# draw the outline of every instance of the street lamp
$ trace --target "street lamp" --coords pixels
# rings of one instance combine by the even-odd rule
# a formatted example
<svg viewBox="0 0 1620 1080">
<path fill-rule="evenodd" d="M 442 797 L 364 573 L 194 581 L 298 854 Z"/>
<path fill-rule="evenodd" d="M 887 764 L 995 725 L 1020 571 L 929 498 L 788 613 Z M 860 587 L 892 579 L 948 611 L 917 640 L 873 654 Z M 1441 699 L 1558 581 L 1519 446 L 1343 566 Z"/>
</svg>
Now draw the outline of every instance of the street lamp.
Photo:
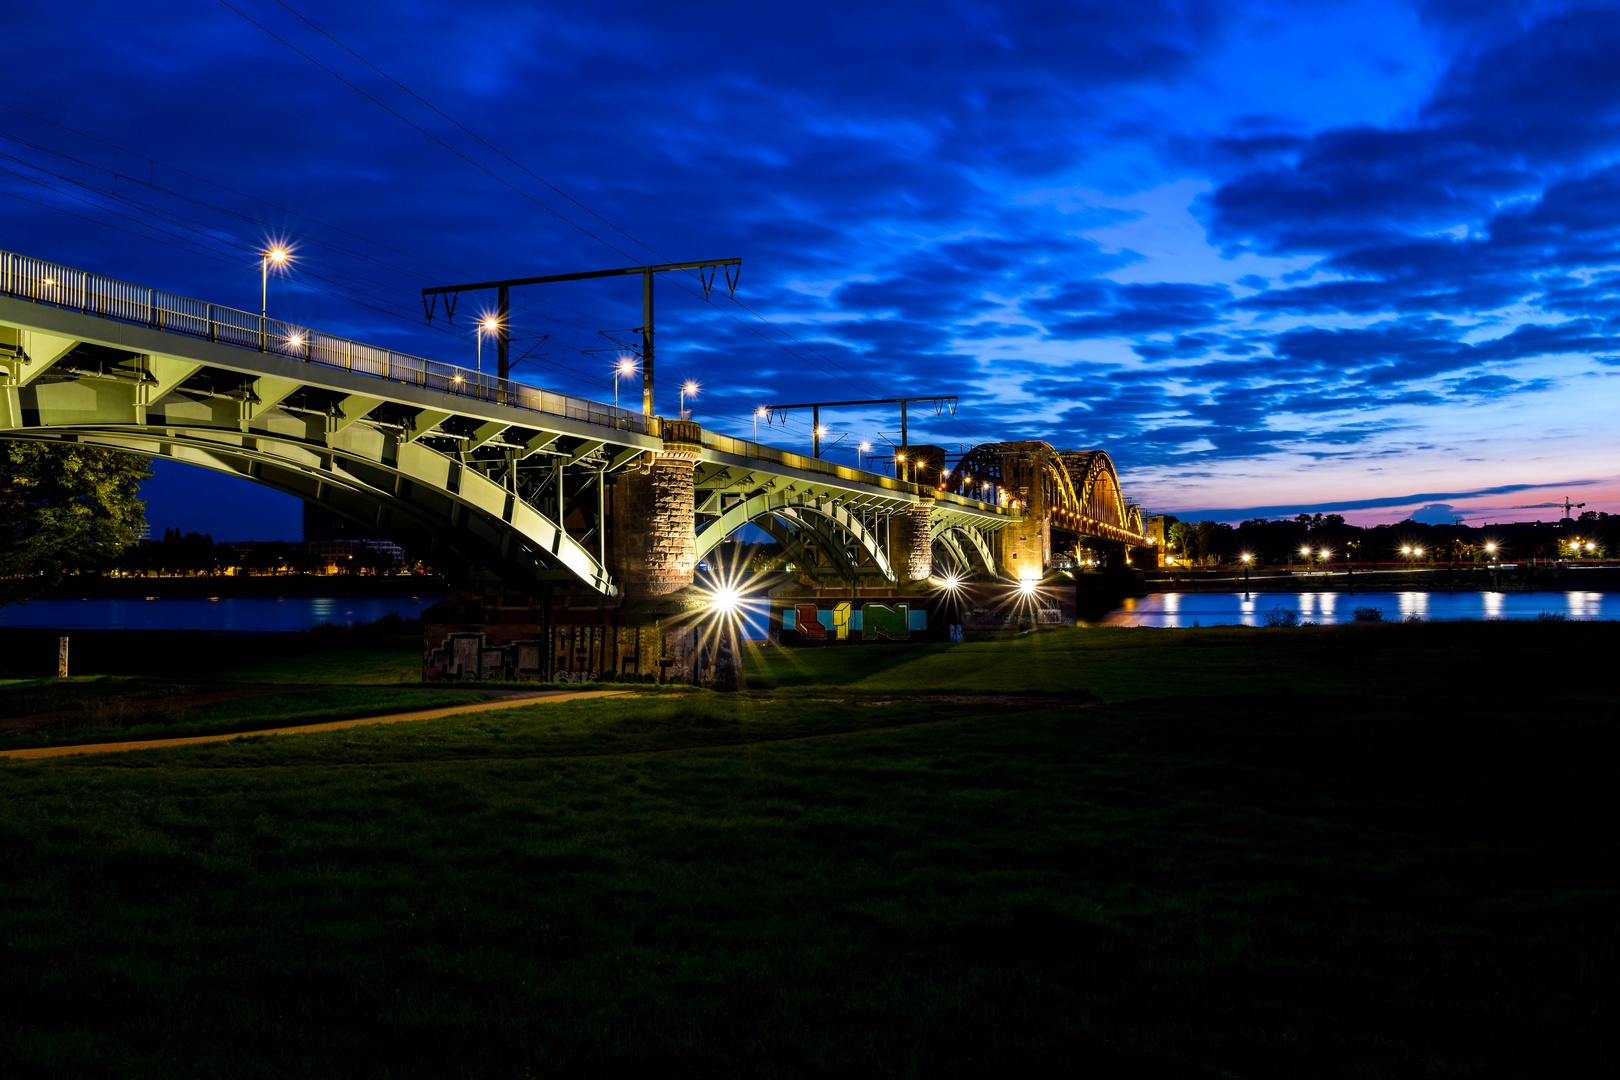
<svg viewBox="0 0 1620 1080">
<path fill-rule="evenodd" d="M 857 447 L 857 459 L 856 464 L 857 468 L 861 468 L 861 462 L 863 457 L 871 448 L 871 443 L 862 440 Z"/>
<path fill-rule="evenodd" d="M 495 332 L 499 327 L 498 319 L 488 315 L 477 324 L 477 371 L 481 385 L 481 347 L 484 334 Z"/>
<path fill-rule="evenodd" d="M 768 409 L 762 406 L 755 409 L 753 415 L 753 441 L 757 444 L 757 430 L 758 420 L 764 416 L 768 416 Z"/>
<path fill-rule="evenodd" d="M 634 373 L 635 367 L 633 360 L 626 356 L 621 356 L 616 363 L 614 369 L 614 402 L 616 409 L 619 405 L 619 381 L 621 377 L 628 377 Z"/>
<path fill-rule="evenodd" d="M 289 256 L 289 252 L 284 248 L 278 246 L 263 252 L 261 260 L 261 339 L 260 350 L 264 350 L 266 344 L 267 298 L 268 266 L 273 262 L 279 266 L 285 263 Z"/>
<path fill-rule="evenodd" d="M 1241 557 L 1244 568 L 1245 576 L 1245 582 L 1246 590 L 1249 583 L 1250 577 L 1250 568 L 1252 560 L 1252 555 L 1248 553 L 1243 553 Z"/>
<path fill-rule="evenodd" d="M 699 387 L 695 382 L 690 380 L 682 385 L 680 392 L 680 418 L 684 420 L 688 419 L 685 404 L 686 396 L 690 395 L 695 397 L 698 393 Z"/>
</svg>

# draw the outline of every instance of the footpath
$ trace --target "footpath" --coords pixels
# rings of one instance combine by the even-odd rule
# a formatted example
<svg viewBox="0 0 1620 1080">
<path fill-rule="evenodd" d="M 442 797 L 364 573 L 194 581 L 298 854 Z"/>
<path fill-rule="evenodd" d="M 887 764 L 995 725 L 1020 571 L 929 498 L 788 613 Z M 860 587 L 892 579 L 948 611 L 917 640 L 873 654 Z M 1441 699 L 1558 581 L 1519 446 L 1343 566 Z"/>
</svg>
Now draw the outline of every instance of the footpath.
<svg viewBox="0 0 1620 1080">
<path fill-rule="evenodd" d="M 532 694 L 512 695 L 496 701 L 312 724 L 205 735 L 121 742 L 84 744 L 7 750 L 0 751 L 0 758 L 35 759 L 98 753 L 120 752 L 229 741 L 234 739 L 272 735 L 290 735 L 330 731 L 366 725 L 441 718 L 447 716 L 510 708 L 539 703 L 557 703 L 630 694 L 631 690 L 593 690 L 589 691 L 543 691 Z"/>
</svg>

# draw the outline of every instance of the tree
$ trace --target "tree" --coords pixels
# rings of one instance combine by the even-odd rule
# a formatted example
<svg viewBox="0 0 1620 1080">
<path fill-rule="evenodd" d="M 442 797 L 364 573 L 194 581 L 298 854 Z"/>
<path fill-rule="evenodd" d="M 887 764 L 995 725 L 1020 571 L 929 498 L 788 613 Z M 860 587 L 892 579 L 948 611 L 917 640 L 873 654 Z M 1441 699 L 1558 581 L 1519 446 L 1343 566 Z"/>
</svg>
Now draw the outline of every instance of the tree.
<svg viewBox="0 0 1620 1080">
<path fill-rule="evenodd" d="M 146 526 L 144 503 L 138 498 L 139 482 L 151 475 L 149 457 L 71 444 L 0 441 L 0 606 L 51 592 L 69 570 L 87 569 L 112 558 L 137 541 Z"/>
<path fill-rule="evenodd" d="M 1170 546 L 1176 549 L 1181 555 L 1184 561 L 1188 561 L 1192 556 L 1192 545 L 1196 542 L 1197 534 L 1196 526 L 1188 522 L 1176 521 L 1170 527 L 1168 538 Z"/>
</svg>

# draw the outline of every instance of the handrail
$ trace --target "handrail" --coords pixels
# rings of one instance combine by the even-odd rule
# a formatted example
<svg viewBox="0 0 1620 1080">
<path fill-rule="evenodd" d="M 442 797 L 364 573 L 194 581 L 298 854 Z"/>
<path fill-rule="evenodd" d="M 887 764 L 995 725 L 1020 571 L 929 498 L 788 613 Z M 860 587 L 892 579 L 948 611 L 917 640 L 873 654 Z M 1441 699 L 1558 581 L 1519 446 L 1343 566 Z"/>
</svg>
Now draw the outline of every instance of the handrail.
<svg viewBox="0 0 1620 1080">
<path fill-rule="evenodd" d="M 136 325 L 381 378 L 449 394 L 646 435 L 648 426 L 642 414 L 482 374 L 474 370 L 418 357 L 311 330 L 297 325 L 152 289 L 0 250 L 0 293 Z"/>
</svg>

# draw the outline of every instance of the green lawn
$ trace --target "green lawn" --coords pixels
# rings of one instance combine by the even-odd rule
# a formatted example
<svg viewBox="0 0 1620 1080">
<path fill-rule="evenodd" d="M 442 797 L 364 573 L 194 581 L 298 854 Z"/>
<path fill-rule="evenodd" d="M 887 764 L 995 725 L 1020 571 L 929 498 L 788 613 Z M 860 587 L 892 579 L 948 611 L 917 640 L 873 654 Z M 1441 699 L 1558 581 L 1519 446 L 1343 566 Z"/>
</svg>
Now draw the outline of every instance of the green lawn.
<svg viewBox="0 0 1620 1080">
<path fill-rule="evenodd" d="M 1340 692 L 1397 696 L 1431 693 L 1443 686 L 1460 693 L 1492 695 L 1504 684 L 1515 691 L 1531 684 L 1546 700 L 1596 697 L 1620 703 L 1620 689 L 1601 674 L 1609 656 L 1620 648 L 1620 623 L 1494 621 L 1373 624 L 1285 629 L 1227 627 L 1181 630 L 1142 628 L 1050 629 L 1002 642 L 788 649 L 754 644 L 744 649 L 750 689 L 826 688 L 986 693 L 1090 692 L 1108 701 L 1127 701 L 1181 694 Z"/>
<path fill-rule="evenodd" d="M 165 738 L 234 732 L 422 710 L 485 700 L 487 695 L 461 690 L 415 690 L 336 687 L 269 693 L 189 705 L 184 697 L 165 705 L 165 695 L 205 693 L 218 687 L 180 685 L 144 680 L 88 680 L 80 685 L 0 685 L 0 714 L 25 715 L 76 707 L 76 712 L 24 731 L 0 730 L 0 750 L 62 745 Z M 18 708 L 18 701 L 46 705 L 44 709 Z M 103 692 L 61 694 L 62 690 Z"/>
<path fill-rule="evenodd" d="M 1612 1072 L 1616 898 L 1611 800 L 1615 693 L 1602 678 L 1620 626 L 1543 625 L 1251 631 L 1061 631 L 987 645 L 757 654 L 749 693 L 667 695 L 530 706 L 435 721 L 46 762 L 1 761 L 0 1065 L 9 1075 L 451 1077 L 581 1074 L 611 1067 L 760 1076 L 1065 1074 L 1264 1077 L 1555 1076 Z M 1046 694 L 1059 700 L 981 703 L 926 699 L 928 691 Z"/>
</svg>

